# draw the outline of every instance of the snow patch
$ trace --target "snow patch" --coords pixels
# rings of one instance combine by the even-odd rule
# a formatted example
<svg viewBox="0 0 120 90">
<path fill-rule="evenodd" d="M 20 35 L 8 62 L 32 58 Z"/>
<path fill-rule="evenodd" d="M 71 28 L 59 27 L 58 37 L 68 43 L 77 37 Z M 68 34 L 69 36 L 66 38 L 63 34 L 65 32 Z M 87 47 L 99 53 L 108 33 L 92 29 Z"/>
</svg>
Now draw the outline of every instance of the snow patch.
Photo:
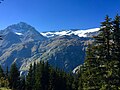
<svg viewBox="0 0 120 90">
<path fill-rule="evenodd" d="M 21 33 L 15 32 L 15 34 L 20 35 L 24 35 Z"/>
<path fill-rule="evenodd" d="M 74 35 L 78 35 L 80 37 L 87 37 L 87 34 L 90 33 L 94 32 L 99 31 L 99 28 L 92 28 L 94 29 L 82 30 L 75 30 L 77 31 L 69 30 L 62 31 L 52 32 L 47 32 L 41 33 L 42 35 L 48 38 L 56 36 L 71 35 L 74 34 Z"/>
</svg>

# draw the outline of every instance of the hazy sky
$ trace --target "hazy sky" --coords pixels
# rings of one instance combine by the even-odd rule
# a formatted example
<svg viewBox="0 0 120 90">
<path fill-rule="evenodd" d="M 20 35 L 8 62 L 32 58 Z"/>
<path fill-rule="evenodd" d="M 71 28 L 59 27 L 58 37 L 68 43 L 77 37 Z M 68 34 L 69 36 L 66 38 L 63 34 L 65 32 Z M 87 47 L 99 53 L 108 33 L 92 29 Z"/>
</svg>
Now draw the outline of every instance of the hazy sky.
<svg viewBox="0 0 120 90">
<path fill-rule="evenodd" d="M 19 21 L 25 22 L 33 26 L 38 30 L 41 32 L 44 31 L 50 31 L 64 29 L 85 29 L 99 27 L 101 22 L 103 21 L 106 14 L 107 14 L 111 17 L 114 17 L 118 12 L 120 15 L 120 0 L 3 0 L 5 1 L 0 4 L 0 29 L 4 29 L 7 26 L 16 23 L 21 22 Z"/>
</svg>

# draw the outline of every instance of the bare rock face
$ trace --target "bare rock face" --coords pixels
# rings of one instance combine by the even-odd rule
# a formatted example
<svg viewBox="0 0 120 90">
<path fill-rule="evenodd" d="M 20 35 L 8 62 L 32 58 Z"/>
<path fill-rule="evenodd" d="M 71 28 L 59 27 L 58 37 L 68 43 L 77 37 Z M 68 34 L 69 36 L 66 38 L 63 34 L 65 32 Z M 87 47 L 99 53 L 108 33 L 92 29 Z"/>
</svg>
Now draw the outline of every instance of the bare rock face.
<svg viewBox="0 0 120 90">
<path fill-rule="evenodd" d="M 0 40 L 0 63 L 4 68 L 4 70 L 7 66 L 10 67 L 13 62 L 16 62 L 18 66 L 21 71 L 25 71 L 28 70 L 30 64 L 35 62 L 44 61 L 48 61 L 52 66 L 60 68 L 66 71 L 67 72 L 71 71 L 77 66 L 81 64 L 83 64 L 85 57 L 85 50 L 87 46 L 87 42 L 94 40 L 90 37 L 97 34 L 98 32 L 99 31 L 92 32 L 94 31 L 90 32 L 90 31 L 85 34 L 88 36 L 82 37 L 78 36 L 81 34 L 76 34 L 77 30 L 71 30 L 72 34 L 59 35 L 55 35 L 52 37 L 44 36 L 48 34 L 39 33 L 34 27 L 33 27 L 23 22 L 20 22 L 20 23 L 9 26 L 5 29 L 0 31 L 0 35 L 2 35 L 3 40 Z M 65 31 L 63 32 L 68 32 L 69 30 Z M 56 33 L 58 34 L 57 31 Z M 76 33 L 73 33 L 74 32 Z"/>
</svg>

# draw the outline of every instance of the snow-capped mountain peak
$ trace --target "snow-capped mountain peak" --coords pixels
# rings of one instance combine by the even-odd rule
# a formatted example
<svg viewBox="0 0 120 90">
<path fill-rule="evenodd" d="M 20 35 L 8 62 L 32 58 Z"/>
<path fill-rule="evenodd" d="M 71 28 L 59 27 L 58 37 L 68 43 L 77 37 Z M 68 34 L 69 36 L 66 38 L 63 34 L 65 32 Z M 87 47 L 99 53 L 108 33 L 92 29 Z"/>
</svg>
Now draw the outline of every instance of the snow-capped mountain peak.
<svg viewBox="0 0 120 90">
<path fill-rule="evenodd" d="M 23 22 L 19 22 L 21 23 L 13 24 L 11 25 L 7 27 L 7 28 L 0 32 L 2 36 L 3 35 L 4 36 L 10 33 L 11 32 L 17 35 L 18 35 L 18 36 L 22 42 L 30 41 L 34 41 L 39 40 L 41 41 L 47 38 L 43 36 L 35 29 L 35 28 L 28 24 Z"/>
<path fill-rule="evenodd" d="M 91 35 L 89 34 L 93 33 L 97 33 L 95 32 L 99 31 L 99 28 L 92 28 L 94 29 L 81 30 L 66 30 L 58 31 L 54 32 L 56 31 L 52 32 L 42 32 L 41 34 L 46 37 L 49 38 L 56 36 L 70 35 L 74 34 L 72 35 L 78 35 L 80 37 L 90 37 Z"/>
</svg>

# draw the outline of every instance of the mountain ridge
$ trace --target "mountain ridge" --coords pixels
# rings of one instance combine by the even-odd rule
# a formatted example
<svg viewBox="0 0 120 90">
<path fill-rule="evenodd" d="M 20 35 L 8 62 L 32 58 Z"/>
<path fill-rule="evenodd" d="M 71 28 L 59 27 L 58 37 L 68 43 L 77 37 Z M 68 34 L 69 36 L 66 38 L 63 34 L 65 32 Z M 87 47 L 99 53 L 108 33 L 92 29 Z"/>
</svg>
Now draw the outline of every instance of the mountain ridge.
<svg viewBox="0 0 120 90">
<path fill-rule="evenodd" d="M 92 42 L 93 39 L 90 37 L 93 35 L 95 35 L 99 32 L 85 33 L 83 33 L 87 35 L 87 37 L 81 37 L 77 35 L 73 34 L 65 35 L 55 35 L 54 37 L 50 37 L 50 38 L 44 36 L 40 33 L 33 27 L 27 24 L 22 22 L 22 24 L 20 21 L 20 23 L 9 26 L 5 29 L 1 31 L 0 32 L 1 35 L 3 35 L 3 40 L 0 41 L 0 47 L 1 45 L 0 52 L 0 63 L 5 69 L 8 65 L 8 68 L 14 62 L 16 62 L 18 66 L 20 71 L 24 71 L 28 70 L 30 64 L 35 62 L 44 61 L 48 61 L 52 66 L 60 68 L 68 72 L 72 70 L 77 66 L 83 63 L 84 62 L 85 52 L 86 47 L 88 42 Z M 76 32 L 74 31 L 76 30 L 72 31 L 70 32 Z M 65 30 L 64 32 L 66 32 Z"/>
<path fill-rule="evenodd" d="M 91 32 L 91 34 L 95 32 L 98 32 L 99 30 L 99 28 L 94 28 L 92 29 L 83 30 L 77 29 L 76 30 L 74 29 L 67 30 L 55 31 L 41 32 L 42 35 L 48 38 L 50 38 L 56 36 L 70 35 L 75 34 L 73 35 L 78 35 L 80 37 L 89 37 L 91 36 L 87 34 L 90 34 Z"/>
</svg>

